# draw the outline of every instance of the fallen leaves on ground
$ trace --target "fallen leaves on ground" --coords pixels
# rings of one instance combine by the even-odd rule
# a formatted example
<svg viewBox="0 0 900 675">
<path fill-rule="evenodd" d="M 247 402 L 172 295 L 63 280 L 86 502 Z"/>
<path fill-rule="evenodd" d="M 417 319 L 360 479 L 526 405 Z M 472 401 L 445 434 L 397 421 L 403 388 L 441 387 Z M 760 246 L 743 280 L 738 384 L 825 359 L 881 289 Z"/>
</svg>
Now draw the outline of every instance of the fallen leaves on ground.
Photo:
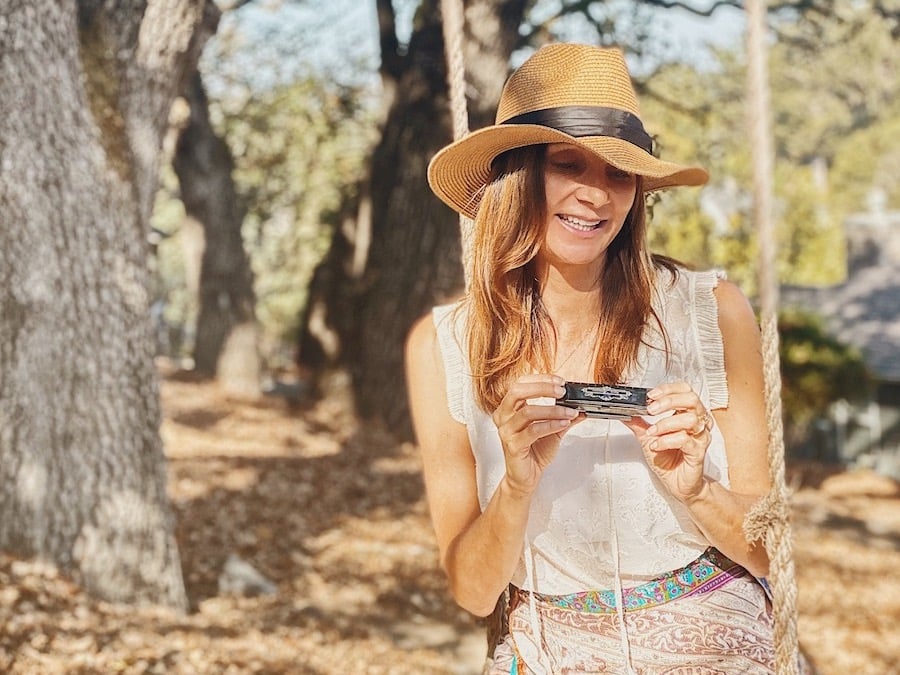
<svg viewBox="0 0 900 675">
<path fill-rule="evenodd" d="M 134 608 L 91 600 L 47 563 L 0 556 L 0 672 L 39 675 L 106 673 L 343 675 L 347 673 L 466 675 L 480 673 L 486 640 L 482 626 L 451 602 L 437 559 L 415 448 L 352 415 L 346 382 L 332 381 L 327 398 L 299 406 L 274 397 L 255 401 L 229 399 L 215 385 L 172 376 L 162 381 L 163 435 L 169 459 L 169 484 L 190 607 L 187 615 L 156 607 Z M 899 672 L 900 650 L 900 489 L 895 481 L 867 472 L 841 472 L 823 466 L 792 467 L 796 574 L 799 583 L 800 639 L 822 675 L 885 675 Z M 277 593 L 248 597 L 219 594 L 218 580 L 228 555 L 237 556 L 275 584 Z"/>
</svg>

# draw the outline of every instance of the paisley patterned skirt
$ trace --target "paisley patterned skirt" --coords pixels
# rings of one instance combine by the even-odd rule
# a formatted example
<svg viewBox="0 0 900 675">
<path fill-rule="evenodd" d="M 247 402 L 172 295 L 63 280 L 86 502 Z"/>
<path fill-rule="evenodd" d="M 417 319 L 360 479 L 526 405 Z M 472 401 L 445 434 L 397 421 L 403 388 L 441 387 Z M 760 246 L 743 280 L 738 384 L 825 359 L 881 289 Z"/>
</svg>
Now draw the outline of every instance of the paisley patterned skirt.
<svg viewBox="0 0 900 675">
<path fill-rule="evenodd" d="M 762 585 L 743 568 L 711 548 L 693 563 L 636 587 L 623 589 L 623 612 L 621 618 L 616 609 L 616 594 L 612 591 L 592 591 L 561 596 L 533 594 L 534 614 L 531 593 L 514 588 L 510 600 L 508 636 L 496 647 L 490 675 L 562 675 L 572 673 L 626 673 L 629 660 L 633 672 L 643 675 L 771 674 L 775 672 L 774 642 L 771 609 Z"/>
</svg>

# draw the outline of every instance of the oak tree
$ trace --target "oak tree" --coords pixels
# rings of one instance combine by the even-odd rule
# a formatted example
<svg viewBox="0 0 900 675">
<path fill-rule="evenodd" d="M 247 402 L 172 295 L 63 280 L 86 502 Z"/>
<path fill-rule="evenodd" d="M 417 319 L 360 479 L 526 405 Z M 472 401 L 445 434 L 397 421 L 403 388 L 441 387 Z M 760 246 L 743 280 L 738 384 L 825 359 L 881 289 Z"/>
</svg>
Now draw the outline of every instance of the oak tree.
<svg viewBox="0 0 900 675">
<path fill-rule="evenodd" d="M 160 148 L 170 108 L 186 74 L 194 69 L 204 33 L 199 27 L 216 13 L 215 6 L 202 0 L 125 0 L 115 3 L 87 0 L 4 0 L 0 14 L 0 358 L 0 549 L 51 560 L 94 595 L 113 601 L 161 603 L 184 609 L 185 593 L 166 491 L 166 465 L 159 433 L 160 415 L 149 310 L 147 230 L 159 173 Z"/>
</svg>

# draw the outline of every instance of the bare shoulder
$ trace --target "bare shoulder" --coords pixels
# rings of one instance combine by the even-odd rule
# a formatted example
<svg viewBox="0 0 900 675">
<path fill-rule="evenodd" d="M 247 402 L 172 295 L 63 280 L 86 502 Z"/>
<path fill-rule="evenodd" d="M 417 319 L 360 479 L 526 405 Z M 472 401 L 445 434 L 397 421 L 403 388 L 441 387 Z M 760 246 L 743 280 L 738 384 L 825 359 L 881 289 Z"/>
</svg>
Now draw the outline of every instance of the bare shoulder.
<svg viewBox="0 0 900 675">
<path fill-rule="evenodd" d="M 436 340 L 437 335 L 432 313 L 428 312 L 421 316 L 413 323 L 408 332 L 406 342 L 407 350 L 411 349 L 415 350 L 425 346 L 433 344 Z"/>
<path fill-rule="evenodd" d="M 432 426 L 447 413 L 446 377 L 438 333 L 433 314 L 429 312 L 417 320 L 408 332 L 405 347 L 405 357 L 407 388 L 410 396 L 411 410 L 420 441 Z"/>
<path fill-rule="evenodd" d="M 725 279 L 719 281 L 714 291 L 718 305 L 719 321 L 723 328 L 745 328 L 749 325 L 757 326 L 755 315 L 749 301 L 738 285 Z"/>
<path fill-rule="evenodd" d="M 721 279 L 715 289 L 716 300 L 719 310 L 719 326 L 726 344 L 734 339 L 746 345 L 748 340 L 752 342 L 759 340 L 759 325 L 748 298 L 736 283 Z"/>
<path fill-rule="evenodd" d="M 414 367 L 418 369 L 431 365 L 433 367 L 439 359 L 439 345 L 437 331 L 432 313 L 429 312 L 417 319 L 408 332 L 405 347 L 405 354 L 408 367 Z"/>
</svg>

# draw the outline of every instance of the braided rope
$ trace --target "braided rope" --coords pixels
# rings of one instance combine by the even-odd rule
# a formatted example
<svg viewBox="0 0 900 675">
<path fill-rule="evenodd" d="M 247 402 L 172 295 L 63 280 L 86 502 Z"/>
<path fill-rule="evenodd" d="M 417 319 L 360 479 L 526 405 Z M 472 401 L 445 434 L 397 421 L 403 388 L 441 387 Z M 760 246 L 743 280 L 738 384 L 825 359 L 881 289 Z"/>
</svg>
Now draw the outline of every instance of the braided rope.
<svg viewBox="0 0 900 675">
<path fill-rule="evenodd" d="M 768 435 L 767 439 L 769 472 L 771 481 L 770 493 L 747 514 L 744 523 L 744 532 L 749 542 L 763 540 L 770 560 L 770 582 L 773 594 L 774 630 L 776 657 L 776 672 L 780 675 L 797 675 L 798 665 L 797 609 L 788 495 L 785 483 L 785 452 L 781 404 L 781 385 L 777 312 L 779 285 L 777 270 L 776 235 L 772 216 L 774 160 L 765 42 L 767 29 L 766 0 L 748 0 L 745 6 L 747 14 L 748 90 L 748 109 L 751 126 L 755 215 L 759 241 L 758 271 L 759 275 L 766 411 Z"/>
<path fill-rule="evenodd" d="M 466 98 L 465 68 L 463 47 L 464 37 L 464 0 L 441 0 L 442 26 L 448 69 L 448 79 L 453 126 L 453 140 L 457 140 L 468 134 L 469 126 Z M 462 260 L 467 288 L 471 277 L 472 255 L 472 241 L 474 224 L 472 220 L 460 214 L 460 225 L 462 252 Z"/>
<path fill-rule="evenodd" d="M 465 66 L 463 45 L 464 39 L 464 0 L 441 0 L 442 26 L 448 72 L 448 80 L 453 127 L 454 141 L 464 137 L 469 131 L 469 125 L 466 98 Z M 493 654 L 496 644 L 506 631 L 508 600 L 508 591 L 498 599 L 494 610 L 486 621 L 487 652 L 483 669 L 485 674 L 490 670 L 493 660 Z M 459 223 L 461 238 L 461 257 L 464 270 L 466 288 L 468 288 L 472 274 L 472 242 L 475 222 L 460 213 Z"/>
<path fill-rule="evenodd" d="M 773 595 L 773 611 L 776 657 L 776 672 L 780 675 L 795 675 L 798 671 L 797 590 L 795 581 L 788 491 L 786 491 L 783 430 L 780 392 L 781 384 L 778 344 L 777 317 L 770 313 L 762 317 L 763 352 L 768 436 L 768 460 L 772 486 L 769 494 L 754 506 L 746 516 L 743 528 L 748 541 L 758 541 L 762 539 L 770 559 L 769 581 Z"/>
</svg>

